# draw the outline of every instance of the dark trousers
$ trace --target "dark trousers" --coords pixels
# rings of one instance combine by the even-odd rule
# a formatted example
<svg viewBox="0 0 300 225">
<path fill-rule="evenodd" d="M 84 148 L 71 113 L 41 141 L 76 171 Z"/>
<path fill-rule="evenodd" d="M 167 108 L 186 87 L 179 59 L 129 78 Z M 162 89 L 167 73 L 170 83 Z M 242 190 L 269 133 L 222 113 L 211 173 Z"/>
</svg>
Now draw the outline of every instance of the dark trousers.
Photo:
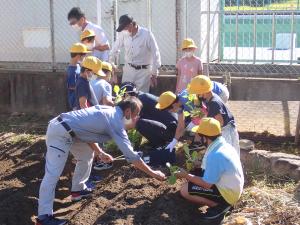
<svg viewBox="0 0 300 225">
<path fill-rule="evenodd" d="M 150 145 L 154 147 L 157 147 L 162 146 L 166 144 L 172 140 L 175 134 L 176 128 L 176 126 L 175 126 L 171 128 L 167 128 L 167 126 L 160 122 L 154 120 L 144 119 L 139 119 L 139 120 L 136 125 L 136 129 L 148 140 Z"/>
</svg>

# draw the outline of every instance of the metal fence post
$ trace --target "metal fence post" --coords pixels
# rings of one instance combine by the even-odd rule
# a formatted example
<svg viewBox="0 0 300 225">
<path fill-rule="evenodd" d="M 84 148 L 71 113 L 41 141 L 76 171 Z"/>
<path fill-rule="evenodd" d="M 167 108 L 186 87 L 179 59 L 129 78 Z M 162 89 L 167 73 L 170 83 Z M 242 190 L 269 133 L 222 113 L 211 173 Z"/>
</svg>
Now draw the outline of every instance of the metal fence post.
<svg viewBox="0 0 300 225">
<path fill-rule="evenodd" d="M 52 67 L 52 71 L 55 72 L 57 68 L 56 67 L 56 63 L 55 46 L 55 36 L 54 31 L 55 33 L 54 24 L 54 19 L 53 0 L 49 0 L 50 12 L 50 26 L 51 42 L 51 57 L 52 63 L 51 61 Z"/>
<path fill-rule="evenodd" d="M 235 52 L 236 56 L 235 61 L 236 65 L 238 62 L 238 27 L 239 29 L 238 22 L 238 12 L 236 12 L 236 27 L 235 42 Z"/>
<path fill-rule="evenodd" d="M 257 31 L 256 29 L 257 21 L 257 15 L 255 12 L 254 16 L 253 29 L 253 48 L 254 46 L 253 51 L 253 64 L 257 63 L 256 62 L 256 48 L 257 44 L 256 41 L 257 33 L 256 35 Z"/>
<path fill-rule="evenodd" d="M 210 54 L 210 0 L 208 0 L 207 3 L 207 38 L 206 36 L 207 42 L 207 76 L 209 76 L 209 70 Z"/>
<path fill-rule="evenodd" d="M 176 0 L 175 2 L 176 6 L 175 4 L 176 16 L 176 48 L 177 46 L 176 55 L 176 61 L 178 61 L 179 57 L 180 41 L 181 33 L 180 35 L 181 31 L 180 27 L 181 23 L 181 17 L 180 13 L 181 14 L 180 10 L 181 8 L 181 3 L 180 5 L 181 0 Z"/>
<path fill-rule="evenodd" d="M 275 35 L 275 21 L 276 23 L 275 18 L 275 13 L 273 13 L 272 16 L 272 64 L 274 64 L 275 54 L 275 40 L 276 42 Z"/>
<path fill-rule="evenodd" d="M 291 38 L 290 43 L 291 41 L 290 46 L 291 49 L 290 54 L 290 65 L 294 64 L 293 63 L 293 58 L 294 42 L 294 12 L 292 12 L 291 19 Z"/>
</svg>

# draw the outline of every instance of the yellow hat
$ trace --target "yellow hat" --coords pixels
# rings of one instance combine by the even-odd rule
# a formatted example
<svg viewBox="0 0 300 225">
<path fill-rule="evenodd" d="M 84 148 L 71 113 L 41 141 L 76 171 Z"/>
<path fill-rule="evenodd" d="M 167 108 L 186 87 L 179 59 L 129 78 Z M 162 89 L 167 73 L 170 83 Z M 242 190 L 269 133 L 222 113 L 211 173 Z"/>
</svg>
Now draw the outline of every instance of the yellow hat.
<svg viewBox="0 0 300 225">
<path fill-rule="evenodd" d="M 95 32 L 92 30 L 86 29 L 88 30 L 85 30 L 81 33 L 80 38 L 81 41 L 86 38 L 91 37 L 95 37 Z"/>
<path fill-rule="evenodd" d="M 183 40 L 182 45 L 182 50 L 188 48 L 197 48 L 197 47 L 194 42 L 191 38 L 187 38 Z"/>
<path fill-rule="evenodd" d="M 70 53 L 90 53 L 85 45 L 81 43 L 76 43 L 72 45 L 70 49 Z"/>
<path fill-rule="evenodd" d="M 105 62 L 103 60 L 102 65 L 102 69 L 108 70 L 108 71 L 112 72 L 112 67 L 111 63 Z"/>
<path fill-rule="evenodd" d="M 204 94 L 209 92 L 212 91 L 213 87 L 213 84 L 209 77 L 204 75 L 199 75 L 193 78 L 192 79 L 188 87 L 188 90 L 189 94 Z"/>
<path fill-rule="evenodd" d="M 104 72 L 102 70 L 102 61 L 97 58 L 97 57 L 92 56 L 88 56 L 84 58 L 81 64 L 82 67 L 89 69 L 95 74 L 99 76 L 104 77 L 106 76 Z"/>
<path fill-rule="evenodd" d="M 168 107 L 175 101 L 177 97 L 173 92 L 169 91 L 162 93 L 159 97 L 158 102 L 155 107 L 160 110 L 164 109 Z"/>
<path fill-rule="evenodd" d="M 212 118 L 207 117 L 202 119 L 199 125 L 192 128 L 192 132 L 193 132 L 207 136 L 216 136 L 221 134 L 221 126 L 219 121 L 213 118 Z"/>
</svg>

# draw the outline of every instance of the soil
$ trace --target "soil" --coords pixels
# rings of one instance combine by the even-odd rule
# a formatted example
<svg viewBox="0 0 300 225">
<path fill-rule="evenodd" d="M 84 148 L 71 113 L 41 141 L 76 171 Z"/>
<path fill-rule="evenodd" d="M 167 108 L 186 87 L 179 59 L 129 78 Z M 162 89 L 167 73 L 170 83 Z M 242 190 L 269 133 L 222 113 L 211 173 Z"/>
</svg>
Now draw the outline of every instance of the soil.
<svg viewBox="0 0 300 225">
<path fill-rule="evenodd" d="M 96 188 L 91 198 L 75 203 L 70 202 L 70 192 L 71 178 L 74 167 L 71 156 L 67 163 L 63 173 L 58 183 L 55 197 L 54 210 L 55 215 L 70 220 L 68 224 L 75 225 L 104 225 L 108 224 L 121 225 L 125 224 L 128 225 L 138 224 L 145 225 L 158 225 L 171 224 L 175 225 L 196 224 L 206 224 L 201 222 L 199 216 L 201 208 L 188 202 L 181 198 L 179 192 L 182 182 L 177 181 L 176 185 L 170 185 L 165 182 L 160 182 L 137 170 L 125 162 L 119 161 L 115 163 L 113 168 L 104 172 L 96 172 L 104 179 L 96 184 Z M 44 173 L 44 157 L 46 150 L 43 132 L 30 134 L 31 129 L 24 134 L 24 130 L 15 130 L 12 132 L 2 129 L 3 133 L 0 133 L 0 225 L 21 225 L 34 224 L 37 211 L 37 201 L 39 186 Z M 183 160 L 182 153 L 179 156 L 179 164 L 182 164 Z M 237 212 L 242 210 L 236 208 L 232 216 Z M 114 153 L 118 155 L 121 153 Z"/>
</svg>

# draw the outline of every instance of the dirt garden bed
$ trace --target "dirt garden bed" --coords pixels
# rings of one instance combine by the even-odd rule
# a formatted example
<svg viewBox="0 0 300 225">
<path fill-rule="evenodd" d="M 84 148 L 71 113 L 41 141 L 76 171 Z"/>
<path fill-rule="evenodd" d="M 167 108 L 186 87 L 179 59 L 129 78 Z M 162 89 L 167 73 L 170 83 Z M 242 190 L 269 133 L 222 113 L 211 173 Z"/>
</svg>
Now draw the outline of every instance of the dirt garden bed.
<svg viewBox="0 0 300 225">
<path fill-rule="evenodd" d="M 180 183 L 178 181 L 176 185 L 169 185 L 165 182 L 160 182 L 148 177 L 124 162 L 116 162 L 112 170 L 97 173 L 104 178 L 97 186 L 92 198 L 73 204 L 71 203 L 69 195 L 70 179 L 74 166 L 71 157 L 58 184 L 54 208 L 56 215 L 69 219 L 71 225 L 80 225 L 113 224 L 117 225 L 126 224 L 160 225 L 165 224 L 200 224 L 199 219 L 199 207 L 188 203 L 179 196 Z M 33 224 L 37 211 L 37 202 L 38 190 L 44 171 L 44 161 L 45 147 L 43 129 L 39 124 L 44 124 L 47 118 L 35 121 L 37 127 L 31 126 L 29 130 L 14 118 L 6 120 L 2 123 L 7 125 L 1 127 L 0 140 L 0 224 L 11 225 L 23 224 L 21 225 Z M 300 210 L 297 198 L 300 194 L 297 190 L 297 183 L 287 178 L 271 177 L 256 171 L 246 171 L 246 187 L 242 198 L 232 213 L 224 220 L 223 224 L 237 224 L 246 218 L 254 224 L 299 224 L 299 216 Z M 37 120 L 35 116 L 26 120 Z M 17 125 L 12 128 L 9 124 Z"/>
</svg>

